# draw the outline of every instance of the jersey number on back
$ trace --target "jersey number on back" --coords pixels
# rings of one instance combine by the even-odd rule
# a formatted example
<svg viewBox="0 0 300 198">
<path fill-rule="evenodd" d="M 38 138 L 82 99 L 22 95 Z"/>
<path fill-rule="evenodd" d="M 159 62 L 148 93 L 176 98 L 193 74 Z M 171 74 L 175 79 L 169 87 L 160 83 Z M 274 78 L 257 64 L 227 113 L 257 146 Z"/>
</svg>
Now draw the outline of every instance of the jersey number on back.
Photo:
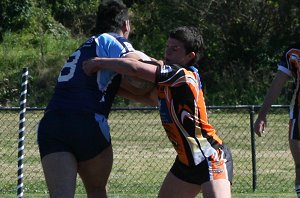
<svg viewBox="0 0 300 198">
<path fill-rule="evenodd" d="M 77 50 L 72 54 L 64 65 L 62 69 L 58 78 L 58 82 L 62 82 L 69 81 L 74 75 L 75 70 L 77 65 L 78 60 L 81 54 L 80 50 Z"/>
</svg>

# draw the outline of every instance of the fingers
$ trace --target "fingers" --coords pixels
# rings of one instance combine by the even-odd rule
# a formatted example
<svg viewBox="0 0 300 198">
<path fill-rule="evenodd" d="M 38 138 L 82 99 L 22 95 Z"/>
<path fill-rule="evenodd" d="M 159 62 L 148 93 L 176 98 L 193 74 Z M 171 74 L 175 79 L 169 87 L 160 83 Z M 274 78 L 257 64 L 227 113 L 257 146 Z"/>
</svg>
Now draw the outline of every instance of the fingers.
<svg viewBox="0 0 300 198">
<path fill-rule="evenodd" d="M 86 60 L 88 61 L 83 61 L 82 66 L 82 68 L 86 75 L 91 76 L 92 74 L 92 66 L 90 64 L 90 60 Z"/>
<path fill-rule="evenodd" d="M 258 136 L 259 137 L 263 136 L 261 135 L 263 134 L 259 131 L 255 131 L 255 132 Z"/>
<path fill-rule="evenodd" d="M 261 135 L 265 132 L 265 128 L 264 123 L 260 123 L 259 133 L 259 137 L 261 137 Z"/>
<path fill-rule="evenodd" d="M 254 131 L 260 138 L 265 131 L 265 126 L 266 126 L 264 121 L 260 120 L 257 120 L 254 125 Z"/>
</svg>

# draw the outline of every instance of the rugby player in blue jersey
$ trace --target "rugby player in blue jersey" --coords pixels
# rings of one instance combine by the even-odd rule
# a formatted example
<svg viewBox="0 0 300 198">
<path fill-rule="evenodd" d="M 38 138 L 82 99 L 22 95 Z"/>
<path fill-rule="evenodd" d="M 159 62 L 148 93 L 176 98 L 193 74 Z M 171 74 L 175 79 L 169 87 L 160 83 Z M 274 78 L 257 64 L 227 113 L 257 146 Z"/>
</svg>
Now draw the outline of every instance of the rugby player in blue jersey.
<svg viewBox="0 0 300 198">
<path fill-rule="evenodd" d="M 257 118 L 254 124 L 254 131 L 260 138 L 264 132 L 267 126 L 267 115 L 272 105 L 276 100 L 279 96 L 283 89 L 287 81 L 291 78 L 293 78 L 293 97 L 291 97 L 290 107 L 289 136 L 289 144 L 292 155 L 294 160 L 295 172 L 295 190 L 298 198 L 300 198 L 300 159 L 299 155 L 300 147 L 300 131 L 299 124 L 300 116 L 299 112 L 300 92 L 300 43 L 295 43 L 290 46 L 284 51 L 280 60 L 277 66 L 277 72 L 265 97 Z"/>
<path fill-rule="evenodd" d="M 69 198 L 74 197 L 76 186 L 76 178 L 78 173 L 82 180 L 89 198 L 98 197 L 107 197 L 106 186 L 112 168 L 113 156 L 110 133 L 107 119 L 114 99 L 118 91 L 125 93 L 120 86 L 122 78 L 120 74 L 107 70 L 102 70 L 92 77 L 87 76 L 82 69 L 82 62 L 93 57 L 134 57 L 134 49 L 128 40 L 130 29 L 128 9 L 122 2 L 112 1 L 100 5 L 97 15 L 97 22 L 94 36 L 91 37 L 76 50 L 70 56 L 66 61 L 59 75 L 53 96 L 48 104 L 44 115 L 40 122 L 38 129 L 38 145 L 43 169 L 50 197 L 61 198 Z"/>
</svg>

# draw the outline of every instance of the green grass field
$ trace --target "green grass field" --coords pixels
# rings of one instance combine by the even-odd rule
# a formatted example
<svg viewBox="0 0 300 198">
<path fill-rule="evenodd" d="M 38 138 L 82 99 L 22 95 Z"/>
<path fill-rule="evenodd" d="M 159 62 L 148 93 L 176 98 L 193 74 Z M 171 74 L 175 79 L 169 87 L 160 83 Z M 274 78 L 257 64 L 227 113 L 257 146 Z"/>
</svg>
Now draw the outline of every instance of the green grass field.
<svg viewBox="0 0 300 198">
<path fill-rule="evenodd" d="M 251 147 L 250 120 L 248 111 L 236 109 L 234 110 L 209 110 L 208 115 L 210 120 L 224 140 L 231 148 L 234 161 L 234 170 L 233 197 L 296 197 L 293 191 L 294 169 L 287 141 L 288 118 L 286 111 L 271 113 L 269 117 L 269 124 L 268 133 L 263 138 L 256 138 L 256 189 L 253 193 L 253 179 Z M 155 197 L 163 180 L 175 157 L 175 153 L 170 142 L 168 141 L 161 125 L 158 112 L 152 111 L 123 110 L 121 111 L 113 111 L 109 120 L 111 128 L 112 140 L 114 151 L 114 164 L 109 183 L 109 194 L 111 198 Z M 11 197 L 16 196 L 17 172 L 17 151 L 18 129 L 18 112 L 12 111 L 0 111 L 0 152 L 1 156 L 0 165 L 1 169 L 0 176 L 0 197 Z M 24 197 L 48 197 L 46 188 L 40 164 L 36 140 L 36 126 L 42 115 L 42 111 L 26 111 L 26 124 L 24 170 Z M 85 197 L 83 187 L 79 178 L 76 197 Z"/>
<path fill-rule="evenodd" d="M 246 193 L 248 194 L 233 193 L 232 196 L 232 198 L 296 198 L 295 194 L 293 193 Z M 128 195 L 124 194 L 113 194 L 115 195 L 110 195 L 107 197 L 112 198 L 156 198 L 156 195 L 138 194 L 132 194 Z M 47 198 L 50 196 L 46 194 L 24 194 L 24 197 L 31 198 Z M 9 194 L 11 195 L 5 194 L 0 194 L 1 197 L 4 198 L 14 198 L 17 196 L 14 194 Z M 74 197 L 77 198 L 86 198 L 86 195 L 84 194 L 78 194 Z M 202 198 L 201 194 L 198 198 Z"/>
</svg>

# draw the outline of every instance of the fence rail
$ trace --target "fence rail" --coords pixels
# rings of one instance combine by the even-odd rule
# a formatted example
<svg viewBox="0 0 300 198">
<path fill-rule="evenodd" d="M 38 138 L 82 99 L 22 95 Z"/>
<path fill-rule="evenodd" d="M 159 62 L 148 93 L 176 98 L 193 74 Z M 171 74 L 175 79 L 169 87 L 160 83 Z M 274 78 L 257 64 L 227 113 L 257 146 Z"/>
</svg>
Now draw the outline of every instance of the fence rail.
<svg viewBox="0 0 300 198">
<path fill-rule="evenodd" d="M 292 192 L 294 187 L 294 166 L 288 144 L 288 105 L 273 105 L 268 115 L 268 128 L 265 137 L 257 138 L 253 130 L 253 123 L 256 113 L 260 106 L 250 105 L 241 105 L 239 106 L 207 106 L 210 123 L 215 127 L 222 139 L 228 144 L 232 151 L 234 163 L 234 171 L 233 192 L 239 193 L 256 192 Z M 114 165 L 109 181 L 109 194 L 145 194 L 156 195 L 161 184 L 175 157 L 175 152 L 168 140 L 161 125 L 157 107 L 114 107 L 109 119 L 114 151 Z M 16 192 L 17 176 L 17 166 L 18 114 L 20 107 L 0 107 L 0 145 L 1 149 L 0 172 L 0 195 Z M 44 108 L 37 108 L 27 107 L 26 120 L 26 137 L 24 143 L 24 193 L 47 193 L 46 187 L 40 163 L 36 140 L 36 129 L 38 122 L 42 116 Z M 78 180 L 77 193 L 84 193 L 83 184 Z"/>
</svg>

